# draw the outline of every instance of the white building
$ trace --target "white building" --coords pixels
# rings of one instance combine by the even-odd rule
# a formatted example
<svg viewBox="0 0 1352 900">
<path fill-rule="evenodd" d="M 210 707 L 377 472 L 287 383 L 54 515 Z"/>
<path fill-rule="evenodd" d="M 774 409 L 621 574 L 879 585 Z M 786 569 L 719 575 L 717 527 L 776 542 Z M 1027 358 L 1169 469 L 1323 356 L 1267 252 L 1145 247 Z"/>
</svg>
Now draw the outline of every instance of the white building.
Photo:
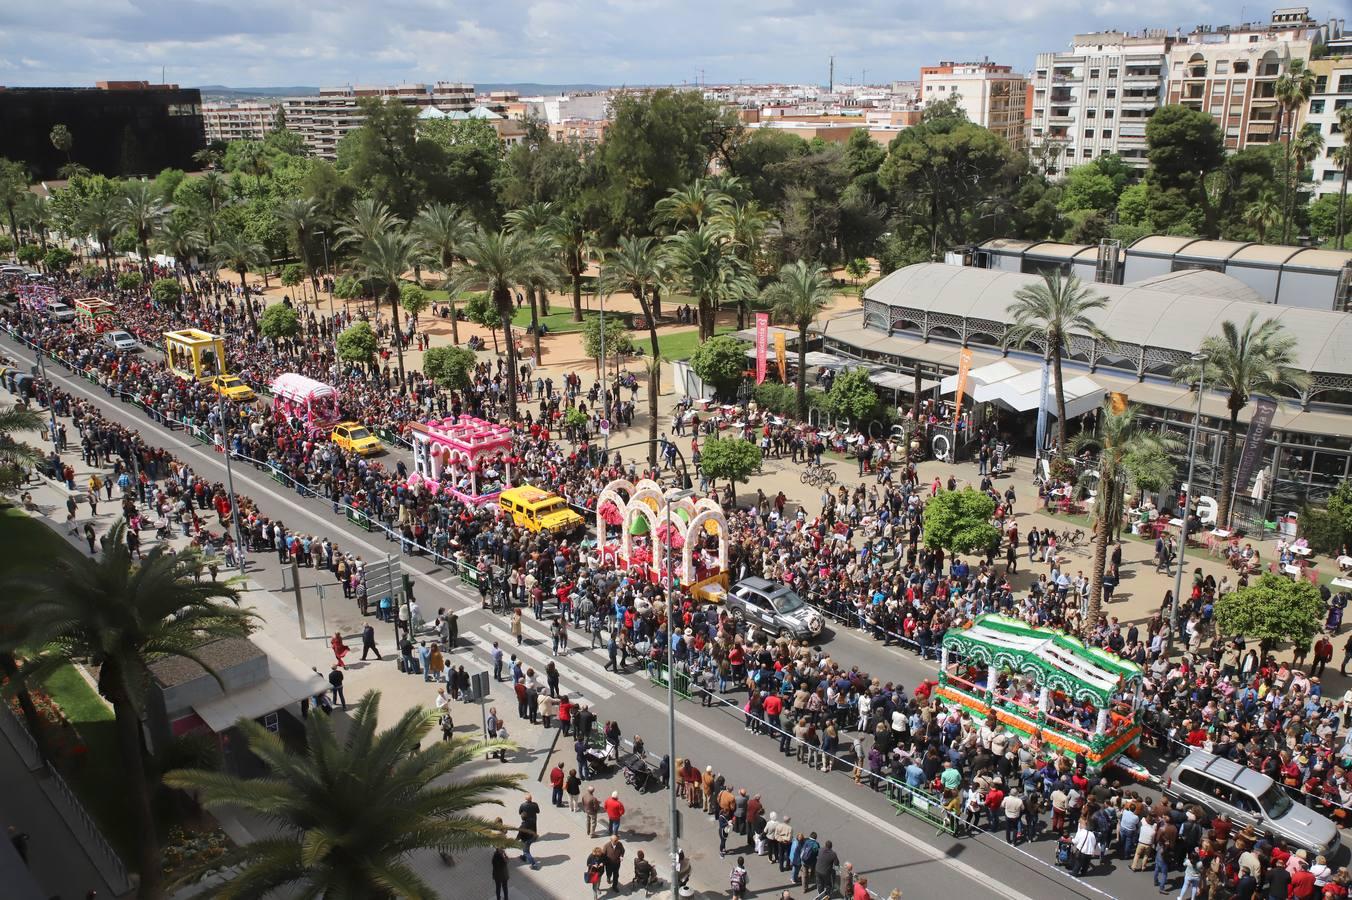
<svg viewBox="0 0 1352 900">
<path fill-rule="evenodd" d="M 984 61 L 972 63 L 941 62 L 938 66 L 921 67 L 920 98 L 924 107 L 955 97 L 969 120 L 1001 135 L 1016 149 L 1024 148 L 1026 135 L 1025 110 L 1027 77 L 1009 67 Z"/>
<path fill-rule="evenodd" d="M 318 157 L 331 160 L 336 159 L 338 142 L 347 134 L 361 126 L 365 119 L 359 108 L 359 101 L 369 96 L 420 108 L 434 107 L 443 112 L 468 112 L 476 106 L 473 85 L 439 82 L 434 85 L 419 84 L 392 86 L 348 86 L 322 89 L 318 95 L 288 98 L 281 102 L 288 128 L 300 134 L 310 152 Z"/>
<path fill-rule="evenodd" d="M 1073 168 L 1104 154 L 1119 154 L 1130 166 L 1146 168 L 1145 124 L 1164 96 L 1168 52 L 1174 40 L 1163 31 L 1153 30 L 1135 34 L 1104 32 L 1075 35 L 1070 51 L 1038 54 L 1034 73 L 1030 148 L 1048 176 L 1061 176 Z"/>
<path fill-rule="evenodd" d="M 1312 185 L 1316 197 L 1330 193 L 1337 193 L 1341 189 L 1343 173 L 1335 159 L 1336 151 L 1347 144 L 1347 136 L 1338 129 L 1338 112 L 1352 107 L 1352 51 L 1345 55 L 1314 60 L 1309 66 L 1315 75 L 1315 88 L 1306 110 L 1305 121 L 1307 125 L 1317 127 L 1324 141 L 1324 150 L 1312 163 Z"/>
<path fill-rule="evenodd" d="M 210 143 L 215 141 L 262 140 L 276 125 L 278 103 L 258 102 L 206 103 L 201 106 L 206 140 Z"/>
</svg>

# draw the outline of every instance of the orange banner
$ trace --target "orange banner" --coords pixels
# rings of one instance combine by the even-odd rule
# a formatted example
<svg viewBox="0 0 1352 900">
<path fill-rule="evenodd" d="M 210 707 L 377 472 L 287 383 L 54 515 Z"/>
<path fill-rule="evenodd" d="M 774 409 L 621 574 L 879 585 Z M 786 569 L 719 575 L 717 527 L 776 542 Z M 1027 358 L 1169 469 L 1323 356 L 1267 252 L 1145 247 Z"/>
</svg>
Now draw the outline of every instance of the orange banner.
<svg viewBox="0 0 1352 900">
<path fill-rule="evenodd" d="M 785 337 L 783 331 L 777 331 L 774 336 L 774 340 L 776 357 L 781 383 L 787 383 L 786 366 Z"/>
<path fill-rule="evenodd" d="M 1116 415 L 1120 415 L 1126 411 L 1128 404 L 1128 394 L 1121 392 L 1107 392 L 1109 407 L 1112 413 Z"/>
<path fill-rule="evenodd" d="M 960 363 L 957 378 L 954 412 L 954 420 L 955 426 L 959 419 L 967 385 L 972 359 L 972 353 L 970 349 L 964 348 L 960 354 Z"/>
</svg>

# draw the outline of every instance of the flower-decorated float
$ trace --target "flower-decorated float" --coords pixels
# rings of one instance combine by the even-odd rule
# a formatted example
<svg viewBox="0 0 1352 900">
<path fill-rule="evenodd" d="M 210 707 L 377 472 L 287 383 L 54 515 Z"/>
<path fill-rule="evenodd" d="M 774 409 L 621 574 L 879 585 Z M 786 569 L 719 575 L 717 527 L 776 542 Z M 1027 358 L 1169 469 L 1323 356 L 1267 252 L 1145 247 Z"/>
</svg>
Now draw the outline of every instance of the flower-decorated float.
<svg viewBox="0 0 1352 900">
<path fill-rule="evenodd" d="M 495 501 L 503 489 L 511 486 L 511 455 L 513 439 L 512 429 L 468 415 L 411 424 L 409 436 L 413 444 L 414 471 L 409 476 L 410 488 L 422 484 L 434 492 L 443 491 L 468 504 L 481 504 Z"/>
<path fill-rule="evenodd" d="M 296 420 L 309 436 L 327 436 L 333 425 L 340 421 L 339 394 L 335 388 L 327 384 L 297 373 L 281 373 L 271 383 L 269 390 L 273 397 L 272 412 L 277 421 L 290 423 Z"/>
<path fill-rule="evenodd" d="M 665 584 L 669 557 L 675 587 L 688 591 L 697 598 L 719 602 L 728 588 L 728 525 L 721 507 L 709 498 L 684 497 L 670 501 L 660 485 L 649 478 L 634 483 L 624 479 L 616 479 L 607 484 L 598 495 L 596 510 L 597 543 L 600 560 L 648 581 Z"/>
</svg>

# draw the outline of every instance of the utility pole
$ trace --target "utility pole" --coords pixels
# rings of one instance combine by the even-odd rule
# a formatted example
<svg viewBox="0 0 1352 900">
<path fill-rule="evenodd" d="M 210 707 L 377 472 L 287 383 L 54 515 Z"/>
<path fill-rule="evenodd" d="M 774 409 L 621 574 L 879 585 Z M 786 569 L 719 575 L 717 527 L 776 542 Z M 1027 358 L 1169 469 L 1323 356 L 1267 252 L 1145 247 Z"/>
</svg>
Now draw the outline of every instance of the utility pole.
<svg viewBox="0 0 1352 900">
<path fill-rule="evenodd" d="M 828 93 L 834 93 L 834 57 L 832 54 L 829 58 L 828 83 Z"/>
</svg>

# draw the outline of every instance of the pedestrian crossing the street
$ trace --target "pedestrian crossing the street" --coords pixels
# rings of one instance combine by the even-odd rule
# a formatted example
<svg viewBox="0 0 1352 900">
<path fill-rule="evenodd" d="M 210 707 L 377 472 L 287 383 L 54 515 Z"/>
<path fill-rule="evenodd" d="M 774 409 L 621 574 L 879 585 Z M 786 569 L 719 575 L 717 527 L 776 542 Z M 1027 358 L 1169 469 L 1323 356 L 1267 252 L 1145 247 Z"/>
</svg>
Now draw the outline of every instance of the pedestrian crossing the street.
<svg viewBox="0 0 1352 900">
<path fill-rule="evenodd" d="M 613 699 L 616 693 L 588 678 L 579 674 L 568 666 L 551 657 L 548 650 L 529 645 L 516 646 L 513 638 L 505 632 L 492 626 L 486 626 L 483 630 L 489 633 L 489 638 L 472 632 L 467 637 L 484 651 L 486 658 L 491 658 L 492 642 L 497 640 L 502 650 L 509 656 L 513 653 L 534 667 L 543 676 L 544 667 L 551 661 L 555 662 L 561 681 L 570 687 L 569 694 L 574 697 L 578 690 L 591 702 Z"/>
</svg>

